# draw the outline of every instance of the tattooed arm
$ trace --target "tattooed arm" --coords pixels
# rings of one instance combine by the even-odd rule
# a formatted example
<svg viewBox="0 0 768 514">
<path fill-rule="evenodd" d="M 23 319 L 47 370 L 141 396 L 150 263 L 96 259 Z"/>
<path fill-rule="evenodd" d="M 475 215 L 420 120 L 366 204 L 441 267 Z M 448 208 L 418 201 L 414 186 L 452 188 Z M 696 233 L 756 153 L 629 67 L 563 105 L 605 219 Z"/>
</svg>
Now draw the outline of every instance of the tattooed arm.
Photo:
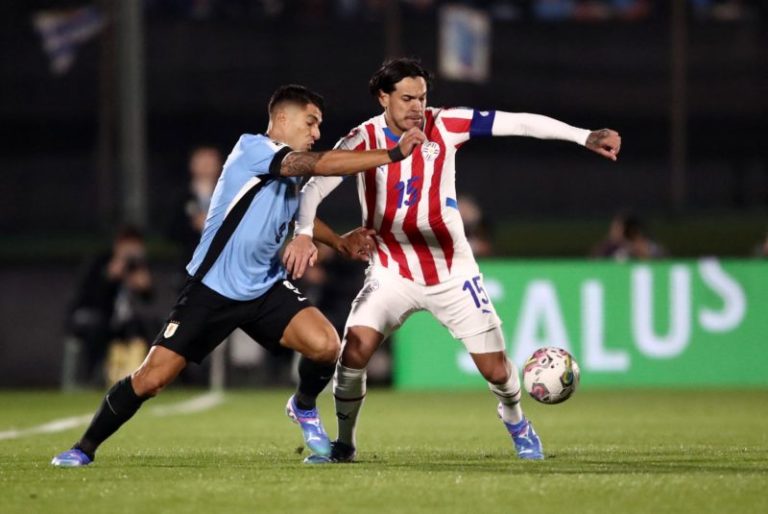
<svg viewBox="0 0 768 514">
<path fill-rule="evenodd" d="M 280 166 L 280 176 L 288 176 L 321 175 L 323 176 L 355 174 L 363 170 L 398 161 L 408 157 L 416 146 L 426 141 L 426 137 L 420 129 L 414 128 L 403 134 L 397 147 L 390 150 L 372 150 L 366 151 L 334 150 L 323 152 L 290 152 L 283 159 Z"/>
</svg>

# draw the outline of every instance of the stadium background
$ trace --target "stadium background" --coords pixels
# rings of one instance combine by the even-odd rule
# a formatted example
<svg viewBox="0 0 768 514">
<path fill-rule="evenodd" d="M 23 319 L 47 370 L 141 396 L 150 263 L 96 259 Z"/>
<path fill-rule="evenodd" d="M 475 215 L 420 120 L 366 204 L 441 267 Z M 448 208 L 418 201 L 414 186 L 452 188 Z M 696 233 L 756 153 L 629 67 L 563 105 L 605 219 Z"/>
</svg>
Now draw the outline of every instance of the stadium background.
<svg viewBox="0 0 768 514">
<path fill-rule="evenodd" d="M 326 96 L 327 110 L 320 148 L 328 148 L 351 127 L 379 111 L 367 93 L 366 80 L 386 55 L 415 55 L 432 69 L 439 69 L 440 2 L 349 2 L 145 1 L 139 20 L 140 76 L 125 75 L 120 50 L 125 43 L 118 6 L 108 1 L 92 4 L 108 17 L 107 27 L 73 48 L 74 62 L 64 73 L 56 74 L 31 21 L 41 10 L 85 7 L 84 1 L 37 1 L 2 4 L 0 103 L 3 169 L 0 180 L 0 386 L 57 386 L 63 353 L 63 321 L 82 260 L 107 244 L 115 228 L 124 220 L 143 224 L 149 237 L 157 294 L 154 307 L 161 317 L 175 296 L 171 277 L 178 251 L 163 235 L 171 197 L 186 183 L 186 154 L 197 144 L 213 144 L 226 153 L 241 132 L 262 132 L 266 125 L 265 102 L 277 85 L 295 81 L 316 89 Z M 515 2 L 464 2 L 491 19 L 490 72 L 486 81 L 451 80 L 439 74 L 429 103 L 543 113 L 583 127 L 619 129 L 625 141 L 617 165 L 566 144 L 513 138 L 474 142 L 463 149 L 458 160 L 458 191 L 474 196 L 493 225 L 494 258 L 566 258 L 582 260 L 605 233 L 612 214 L 629 207 L 642 215 L 672 258 L 723 257 L 749 259 L 768 228 L 768 155 L 765 148 L 768 69 L 765 2 L 689 2 L 675 15 L 674 2 Z M 123 151 L 121 110 L 127 101 L 122 83 L 143 84 L 145 154 L 133 161 Z M 320 214 L 340 230 L 354 227 L 359 217 L 355 194 L 349 184 L 324 204 Z M 722 348 L 761 344 L 759 321 L 746 341 L 724 336 Z M 748 292 L 762 288 L 762 264 L 742 285 Z M 136 167 L 127 172 L 124 162 L 145 162 L 144 186 L 135 182 Z M 142 195 L 140 209 L 126 202 L 127 188 Z M 752 377 L 746 382 L 766 384 L 765 378 Z M 666 318 L 655 320 L 661 333 Z"/>
<path fill-rule="evenodd" d="M 226 154 L 240 133 L 265 130 L 267 97 L 280 83 L 299 82 L 321 91 L 328 101 L 321 150 L 379 109 L 367 93 L 366 80 L 387 55 L 416 55 L 437 72 L 443 59 L 475 55 L 440 49 L 447 2 L 428 0 L 29 0 L 0 3 L 0 505 L 1 513 L 270 512 L 362 513 L 571 512 L 598 513 L 768 513 L 768 384 L 766 344 L 768 292 L 768 122 L 768 10 L 763 0 L 479 0 L 451 3 L 465 7 L 465 37 L 482 48 L 484 22 L 490 28 L 488 76 L 482 81 L 482 59 L 469 58 L 459 80 L 439 74 L 429 103 L 543 113 L 582 127 L 619 129 L 624 139 L 619 163 L 611 163 L 571 144 L 511 138 L 471 142 L 458 154 L 458 191 L 472 195 L 485 217 L 492 251 L 481 260 L 486 289 L 502 316 L 510 354 L 517 360 L 536 346 L 553 343 L 571 348 L 582 367 L 584 384 L 572 400 L 552 407 L 524 398 L 524 409 L 544 441 L 546 461 L 518 460 L 495 411 L 495 403 L 459 345 L 426 315 L 414 315 L 375 364 L 380 385 L 392 372 L 397 387 L 370 387 L 359 428 L 357 461 L 350 465 L 306 467 L 299 433 L 282 415 L 291 377 L 269 373 L 273 363 L 237 367 L 235 353 L 212 375 L 212 391 L 204 367 L 150 402 L 100 450 L 95 465 L 62 471 L 48 462 L 78 437 L 104 395 L 104 379 L 81 390 L 60 392 L 69 342 L 65 322 L 86 261 L 108 247 L 117 227 L 126 221 L 144 226 L 156 294 L 148 315 L 164 317 L 175 295 L 182 251 L 169 237 L 168 225 L 189 182 L 188 154 L 198 144 L 214 145 Z M 669 257 L 652 262 L 589 258 L 617 212 L 630 209 L 640 216 Z M 347 184 L 321 206 L 321 214 L 341 231 L 359 223 L 355 191 Z M 45 40 L 34 27 L 41 14 L 64 23 L 63 38 Z M 353 279 L 328 296 L 353 288 L 360 268 L 325 265 L 326 273 Z M 318 402 L 330 435 L 335 436 L 332 395 L 322 394 Z M 345 302 L 322 306 L 331 319 L 345 318 Z"/>
</svg>

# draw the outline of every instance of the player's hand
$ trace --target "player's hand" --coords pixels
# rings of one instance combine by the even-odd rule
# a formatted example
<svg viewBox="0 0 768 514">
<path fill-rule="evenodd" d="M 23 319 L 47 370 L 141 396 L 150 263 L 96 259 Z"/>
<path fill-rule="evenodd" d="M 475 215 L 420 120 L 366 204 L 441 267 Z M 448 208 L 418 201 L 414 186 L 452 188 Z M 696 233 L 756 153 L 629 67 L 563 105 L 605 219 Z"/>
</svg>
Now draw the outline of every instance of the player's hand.
<svg viewBox="0 0 768 514">
<path fill-rule="evenodd" d="M 283 263 L 292 279 L 300 279 L 305 272 L 308 266 L 314 266 L 317 260 L 318 252 L 317 248 L 314 244 L 311 237 L 306 235 L 297 235 L 286 247 L 283 256 Z"/>
<path fill-rule="evenodd" d="M 426 142 L 427 142 L 427 137 L 419 127 L 412 127 L 401 136 L 398 145 L 402 154 L 406 157 L 411 154 L 415 147 Z"/>
<path fill-rule="evenodd" d="M 368 262 L 375 247 L 374 241 L 372 237 L 376 230 L 360 227 L 341 236 L 339 243 L 337 245 L 336 250 L 343 256 L 352 260 L 356 260 Z"/>
<path fill-rule="evenodd" d="M 610 129 L 599 129 L 601 130 L 592 131 L 588 137 L 586 143 L 587 148 L 611 160 L 616 161 L 621 147 L 621 137 L 617 132 Z"/>
</svg>

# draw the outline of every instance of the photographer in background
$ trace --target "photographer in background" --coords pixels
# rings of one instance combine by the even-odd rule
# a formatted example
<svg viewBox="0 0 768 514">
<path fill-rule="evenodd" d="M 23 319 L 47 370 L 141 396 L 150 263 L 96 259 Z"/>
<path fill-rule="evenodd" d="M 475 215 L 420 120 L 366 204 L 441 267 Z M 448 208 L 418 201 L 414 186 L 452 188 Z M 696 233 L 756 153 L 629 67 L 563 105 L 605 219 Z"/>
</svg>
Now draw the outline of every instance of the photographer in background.
<svg viewBox="0 0 768 514">
<path fill-rule="evenodd" d="M 69 380 L 81 385 L 97 385 L 105 380 L 110 384 L 125 374 L 125 369 L 133 369 L 142 361 L 147 351 L 149 337 L 157 327 L 152 326 L 152 318 L 145 312 L 152 295 L 152 279 L 147 260 L 143 235 L 136 228 L 124 227 L 115 236 L 111 251 L 94 259 L 87 267 L 79 283 L 67 320 L 68 331 L 78 343 L 78 372 Z"/>
</svg>

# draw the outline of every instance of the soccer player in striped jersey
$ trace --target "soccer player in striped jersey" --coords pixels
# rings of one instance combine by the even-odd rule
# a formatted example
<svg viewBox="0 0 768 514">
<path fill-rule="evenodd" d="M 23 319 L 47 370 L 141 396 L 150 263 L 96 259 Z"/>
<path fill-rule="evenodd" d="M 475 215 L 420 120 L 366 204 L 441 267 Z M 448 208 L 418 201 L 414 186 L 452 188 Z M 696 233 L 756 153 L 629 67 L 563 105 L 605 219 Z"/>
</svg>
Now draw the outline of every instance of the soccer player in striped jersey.
<svg viewBox="0 0 768 514">
<path fill-rule="evenodd" d="M 269 125 L 265 134 L 243 134 L 229 155 L 214 191 L 201 239 L 187 268 L 189 278 L 166 322 L 145 360 L 138 369 L 112 386 L 82 437 L 72 448 L 54 457 L 51 464 L 58 467 L 80 467 L 91 463 L 99 446 L 135 414 L 145 401 L 156 395 L 175 378 L 190 361 L 199 363 L 236 328 L 240 328 L 269 350 L 286 347 L 301 353 L 298 389 L 285 406 L 287 415 L 300 426 L 306 445 L 318 455 L 330 455 L 331 443 L 320 421 L 315 399 L 332 378 L 340 347 L 337 333 L 330 323 L 287 278 L 278 256 L 288 228 L 298 209 L 298 188 L 303 175 L 342 175 L 404 159 L 425 137 L 419 128 L 408 130 L 394 148 L 363 152 L 340 151 L 318 152 L 309 151 L 320 135 L 323 105 L 322 97 L 302 86 L 290 85 L 278 89 L 269 101 Z M 332 244 L 339 238 L 319 223 L 318 239 Z"/>
<path fill-rule="evenodd" d="M 517 368 L 507 357 L 499 319 L 483 285 L 483 279 L 466 238 L 456 202 L 455 179 L 455 154 L 470 139 L 495 136 L 520 136 L 571 141 L 615 161 L 620 150 L 620 137 L 614 130 L 583 130 L 542 115 L 456 108 L 427 108 L 427 96 L 432 76 L 417 60 L 401 58 L 385 62 L 369 81 L 370 92 L 379 102 L 384 112 L 360 125 L 338 143 L 337 148 L 363 150 L 393 147 L 405 131 L 421 126 L 428 140 L 403 161 L 367 169 L 356 177 L 364 227 L 375 231 L 365 284 L 350 308 L 341 358 L 335 373 L 334 390 L 339 430 L 331 461 L 352 461 L 356 449 L 355 427 L 366 392 L 366 366 L 377 347 L 415 311 L 428 310 L 462 342 L 499 401 L 498 412 L 513 441 L 519 458 L 543 459 L 541 442 L 520 408 L 521 391 Z M 315 251 L 311 241 L 316 207 L 343 180 L 338 177 L 315 177 L 303 188 L 295 237 L 286 250 L 290 272 L 300 274 Z"/>
</svg>

